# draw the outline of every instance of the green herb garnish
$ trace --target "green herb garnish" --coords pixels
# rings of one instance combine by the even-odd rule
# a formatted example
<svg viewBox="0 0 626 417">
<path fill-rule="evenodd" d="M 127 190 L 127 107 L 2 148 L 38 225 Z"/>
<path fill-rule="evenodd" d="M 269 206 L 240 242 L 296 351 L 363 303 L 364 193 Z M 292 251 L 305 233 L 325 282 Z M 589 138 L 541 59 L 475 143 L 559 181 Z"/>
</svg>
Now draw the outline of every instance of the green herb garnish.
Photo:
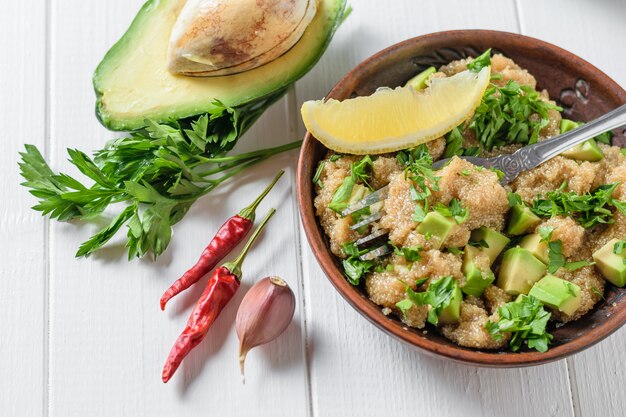
<svg viewBox="0 0 626 417">
<path fill-rule="evenodd" d="M 522 343 L 526 341 L 529 348 L 542 352 L 547 351 L 552 335 L 546 331 L 546 327 L 551 314 L 545 311 L 541 302 L 535 297 L 524 295 L 520 295 L 516 301 L 507 303 L 498 308 L 499 321 L 495 322 L 488 321 L 485 325 L 485 328 L 495 340 L 501 340 L 504 333 L 511 332 L 512 336 L 509 345 L 511 351 L 518 351 L 521 347 Z"/>
<path fill-rule="evenodd" d="M 421 246 L 405 247 L 394 247 L 394 253 L 405 258 L 407 262 L 415 262 L 421 260 L 420 251 L 421 253 L 422 248 Z"/>
<path fill-rule="evenodd" d="M 360 279 L 365 276 L 365 274 L 371 271 L 375 264 L 373 260 L 361 260 L 359 257 L 368 252 L 368 249 L 360 250 L 358 248 L 353 242 L 343 245 L 343 250 L 349 257 L 341 262 L 344 269 L 344 273 L 349 283 L 356 286 L 360 284 Z"/>
<path fill-rule="evenodd" d="M 540 131 L 549 123 L 548 110 L 552 109 L 561 110 L 561 108 L 543 100 L 538 92 L 528 86 L 522 86 L 511 80 L 504 87 L 492 86 L 485 93 L 471 120 L 469 127 L 475 131 L 478 140 L 482 147 L 488 150 L 508 144 L 515 143 L 526 145 L 536 143 Z M 529 117 L 535 113 L 539 116 L 536 120 Z"/>
<path fill-rule="evenodd" d="M 613 213 L 609 208 L 613 207 L 623 214 L 626 214 L 626 203 L 613 198 L 612 195 L 619 183 L 606 184 L 599 187 L 591 193 L 586 193 L 579 195 L 574 192 L 564 192 L 565 183 L 558 189 L 547 193 L 545 197 L 540 197 L 535 200 L 531 209 L 536 215 L 544 217 L 551 217 L 560 215 L 572 217 L 578 221 L 583 227 L 588 228 L 592 227 L 598 224 L 610 224 L 614 222 Z"/>
<path fill-rule="evenodd" d="M 323 172 L 325 166 L 325 162 L 322 161 L 319 165 L 316 171 L 312 181 L 315 185 L 317 185 L 321 188 L 323 188 L 323 185 L 320 179 Z"/>
<path fill-rule="evenodd" d="M 436 204 L 433 209 L 438 212 L 442 215 L 446 217 L 451 217 L 455 220 L 457 224 L 461 224 L 465 222 L 468 218 L 469 214 L 468 209 L 464 208 L 460 200 L 453 198 L 448 206 L 441 203 Z"/>
<path fill-rule="evenodd" d="M 449 306 L 455 292 L 458 288 L 458 282 L 451 276 L 447 276 L 430 282 L 427 291 L 423 292 L 416 292 L 409 287 L 406 288 L 406 299 L 402 300 L 395 305 L 405 314 L 412 305 L 420 306 L 427 305 L 431 306 L 428 314 L 427 321 L 433 325 L 437 325 L 442 311 Z M 428 279 L 426 278 L 422 283 Z"/>
<path fill-rule="evenodd" d="M 470 71 L 478 73 L 482 69 L 491 65 L 491 47 L 484 52 L 480 55 L 471 61 L 467 66 Z"/>
<path fill-rule="evenodd" d="M 410 179 L 419 186 L 419 191 L 412 183 L 411 188 L 411 198 L 416 201 L 424 201 L 425 205 L 424 210 L 428 210 L 427 203 L 427 198 L 432 195 L 431 189 L 435 191 L 439 189 L 438 184 L 439 177 L 435 176 L 432 167 L 433 161 L 426 145 L 422 144 L 414 148 L 404 151 L 399 151 L 396 157 L 401 166 L 405 166 L 405 177 Z"/>
<path fill-rule="evenodd" d="M 370 180 L 373 168 L 373 162 L 370 156 L 367 155 L 359 161 L 352 164 L 351 169 L 351 174 L 352 178 L 356 183 L 360 182 L 367 186 L 370 190 L 374 190 L 373 189 L 368 182 Z"/>
<path fill-rule="evenodd" d="M 40 201 L 32 208 L 60 221 L 89 220 L 98 217 L 111 206 L 119 202 L 124 206 L 112 222 L 81 245 L 76 256 L 87 256 L 104 246 L 124 225 L 128 226 L 127 238 L 128 258 L 141 257 L 148 253 L 158 256 L 168 247 L 172 233 L 172 226 L 181 220 L 195 201 L 213 190 L 234 175 L 281 152 L 299 147 L 300 142 L 238 155 L 224 156 L 234 145 L 237 139 L 259 115 L 249 118 L 250 112 L 243 116 L 240 110 L 218 105 L 215 110 L 194 120 L 160 123 L 147 120 L 147 127 L 124 138 L 113 140 L 103 149 L 96 151 L 93 159 L 81 151 L 69 149 L 70 162 L 94 184 L 88 185 L 66 174 L 53 172 L 35 146 L 26 145 L 19 164 L 22 177 L 26 180 L 23 184 Z"/>
</svg>

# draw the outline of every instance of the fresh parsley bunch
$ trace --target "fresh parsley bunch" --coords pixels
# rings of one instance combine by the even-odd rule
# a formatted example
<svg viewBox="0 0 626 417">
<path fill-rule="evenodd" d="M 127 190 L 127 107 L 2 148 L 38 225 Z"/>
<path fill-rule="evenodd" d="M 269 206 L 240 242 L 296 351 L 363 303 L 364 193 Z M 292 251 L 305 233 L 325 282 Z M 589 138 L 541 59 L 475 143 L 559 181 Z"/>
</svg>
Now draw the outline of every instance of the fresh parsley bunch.
<svg viewBox="0 0 626 417">
<path fill-rule="evenodd" d="M 172 233 L 172 226 L 182 219 L 195 201 L 210 192 L 227 179 L 275 154 L 301 146 L 299 142 L 232 156 L 224 156 L 235 144 L 237 140 L 263 111 L 264 107 L 231 109 L 218 103 L 218 108 L 193 120 L 184 120 L 161 123 L 146 120 L 147 128 L 111 142 L 103 149 L 96 151 L 93 159 L 79 150 L 68 149 L 69 161 L 94 184 L 87 185 L 67 174 L 53 172 L 35 145 L 26 145 L 19 164 L 24 185 L 40 201 L 32 208 L 60 221 L 85 220 L 100 216 L 111 204 L 122 203 L 124 207 L 111 223 L 81 245 L 75 256 L 87 256 L 105 245 L 125 223 L 128 227 L 127 238 L 128 258 L 142 257 L 148 253 L 158 256 L 168 247 Z"/>
</svg>

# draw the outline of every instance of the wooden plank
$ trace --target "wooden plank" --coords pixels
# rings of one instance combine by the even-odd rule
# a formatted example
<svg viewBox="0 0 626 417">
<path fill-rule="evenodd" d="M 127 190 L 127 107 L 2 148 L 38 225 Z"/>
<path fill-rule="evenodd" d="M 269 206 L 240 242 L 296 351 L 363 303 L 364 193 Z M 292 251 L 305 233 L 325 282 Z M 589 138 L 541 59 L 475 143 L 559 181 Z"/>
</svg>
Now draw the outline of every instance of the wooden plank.
<svg viewBox="0 0 626 417">
<path fill-rule="evenodd" d="M 46 134 L 46 7 L 42 1 L 29 0 L 4 4 L 0 15 L 0 36 L 4 61 L 0 68 L 0 123 L 3 127 L 3 151 L 0 155 L 0 165 L 3 169 L 0 190 L 0 273 L 2 288 L 0 294 L 0 369 L 4 377 L 0 385 L 0 409 L 3 415 L 37 416 L 43 414 L 47 408 L 46 344 L 47 340 L 47 290 L 45 222 L 40 215 L 29 208 L 36 200 L 18 183 L 22 182 L 17 165 L 18 152 L 23 151 L 23 143 L 32 143 L 44 151 Z"/>
<path fill-rule="evenodd" d="M 525 34 L 553 43 L 570 51 L 587 60 L 618 82 L 621 86 L 626 87 L 626 61 L 623 57 L 626 28 L 623 21 L 626 14 L 626 3 L 622 1 L 587 2 L 582 0 L 560 0 L 547 2 L 536 0 L 518 2 L 523 29 Z M 576 416 L 596 415 L 621 417 L 626 406 L 626 400 L 617 387 L 622 386 L 626 372 L 626 363 L 620 360 L 626 340 L 626 329 L 622 328 L 606 340 L 568 360 Z M 535 13 L 540 6 L 542 13 Z M 556 20 L 553 16 L 561 16 Z"/>
<path fill-rule="evenodd" d="M 303 244 L 303 263 L 306 305 L 313 415 L 404 416 L 422 415 L 431 417 L 456 415 L 487 416 L 572 415 L 572 406 L 567 383 L 567 370 L 564 361 L 540 367 L 512 370 L 490 370 L 455 364 L 427 357 L 381 333 L 344 302 L 327 281 L 307 245 Z M 387 2 L 363 1 L 354 4 L 355 10 L 340 30 L 329 50 L 311 74 L 297 84 L 297 102 L 322 97 L 339 78 L 356 64 L 380 49 L 410 37 L 435 31 L 473 27 L 518 32 L 514 1 L 494 1 L 475 3 L 456 1 L 418 2 Z"/>
<path fill-rule="evenodd" d="M 303 355 L 301 315 L 299 309 L 290 328 L 278 341 L 252 351 L 248 357 L 246 385 L 242 385 L 237 358 L 238 343 L 233 326 L 237 306 L 246 288 L 257 279 L 272 274 L 283 276 L 298 294 L 297 248 L 294 244 L 297 220 L 292 201 L 296 156 L 292 153 L 279 156 L 230 182 L 194 206 L 184 220 L 176 226 L 173 244 L 158 261 L 125 261 L 123 247 L 114 247 L 88 259 L 74 260 L 73 255 L 78 245 L 94 231 L 94 226 L 53 224 L 51 236 L 51 273 L 50 408 L 53 415 L 82 415 L 85 409 L 93 416 L 135 416 L 210 415 L 247 416 L 251 415 L 286 416 L 306 407 L 306 375 Z M 131 1 L 119 0 L 97 3 L 72 0 L 61 1 L 53 1 L 52 42 L 54 57 L 52 64 L 52 130 L 53 166 L 67 168 L 65 147 L 78 147 L 85 150 L 100 148 L 113 135 L 100 126 L 93 115 L 94 98 L 90 83 L 91 73 L 107 49 L 122 33 L 141 4 L 139 0 Z M 162 366 L 172 344 L 186 322 L 191 307 L 206 281 L 171 303 L 165 313 L 159 311 L 158 300 L 167 286 L 193 263 L 214 232 L 225 220 L 249 203 L 271 179 L 280 167 L 288 172 L 259 208 L 259 218 L 272 206 L 280 209 L 244 265 L 243 287 L 216 322 L 207 340 L 190 355 L 172 381 L 165 386 L 160 380 Z M 282 100 L 269 111 L 244 138 L 239 150 L 249 150 L 287 142 L 294 131 L 287 117 L 286 100 Z"/>
</svg>

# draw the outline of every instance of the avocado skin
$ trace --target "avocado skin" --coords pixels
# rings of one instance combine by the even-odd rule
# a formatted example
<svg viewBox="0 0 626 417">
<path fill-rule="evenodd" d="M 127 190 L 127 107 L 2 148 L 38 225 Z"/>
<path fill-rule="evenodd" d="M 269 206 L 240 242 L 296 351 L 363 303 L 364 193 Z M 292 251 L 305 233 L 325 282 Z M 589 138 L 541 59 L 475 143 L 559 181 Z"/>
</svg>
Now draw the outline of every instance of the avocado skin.
<svg viewBox="0 0 626 417">
<path fill-rule="evenodd" d="M 580 287 L 577 285 L 552 275 L 547 275 L 532 286 L 528 295 L 533 296 L 540 300 L 546 306 L 559 310 L 567 315 L 571 315 L 580 307 L 582 300 Z"/>
<path fill-rule="evenodd" d="M 478 267 L 474 261 L 475 257 L 480 253 L 480 249 L 469 245 L 467 245 L 464 250 L 464 256 L 463 260 L 462 271 L 466 278 L 465 283 L 461 288 L 462 292 L 468 295 L 477 296 L 481 296 L 485 288 L 491 284 L 495 280 L 495 276 L 491 270 L 483 271 Z"/>
<path fill-rule="evenodd" d="M 511 235 L 521 235 L 528 232 L 540 223 L 541 219 L 537 216 L 525 205 L 517 205 L 511 208 L 509 220 L 507 228 L 507 233 Z"/>
<path fill-rule="evenodd" d="M 337 29 L 347 15 L 346 0 L 318 0 L 325 5 L 318 8 L 329 8 L 328 15 L 320 26 L 322 32 L 316 38 L 313 49 L 307 49 L 297 62 L 297 69 L 285 68 L 283 76 L 277 77 L 277 81 L 269 85 L 256 75 L 261 67 L 246 72 L 252 79 L 259 78 L 255 88 L 247 89 L 233 101 L 223 96 L 218 97 L 210 96 L 195 97 L 188 102 L 177 105 L 163 105 L 163 103 L 154 103 L 149 114 L 143 114 L 130 117 L 119 117 L 111 112 L 107 104 L 106 95 L 110 87 L 107 75 L 116 69 L 120 61 L 125 59 L 136 47 L 144 47 L 151 49 L 150 45 L 135 45 L 134 39 L 146 28 L 150 26 L 150 18 L 156 14 L 170 12 L 165 6 L 179 0 L 148 0 L 141 8 L 125 33 L 108 51 L 96 69 L 92 80 L 96 98 L 96 116 L 102 125 L 111 130 L 118 131 L 129 131 L 138 130 L 146 126 L 146 118 L 158 122 L 164 122 L 195 117 L 206 113 L 216 107 L 213 103 L 216 99 L 237 110 L 250 106 L 255 109 L 254 119 L 258 118 L 266 108 L 284 95 L 290 85 L 308 72 L 322 56 Z M 214 79 L 219 78 L 224 80 L 224 86 L 236 90 L 237 86 L 229 75 L 220 77 L 210 77 Z M 144 100 L 141 94 L 130 95 L 129 100 Z M 238 132 L 240 137 L 251 124 L 252 120 Z M 165 55 L 163 65 L 167 65 Z M 200 77 L 195 82 L 202 82 Z M 277 59 L 288 54 L 289 51 Z M 296 44 L 302 41 L 302 37 Z"/>
<path fill-rule="evenodd" d="M 597 267 L 605 278 L 614 285 L 620 287 L 624 287 L 626 284 L 626 264 L 624 264 L 624 260 L 626 257 L 626 249 L 620 254 L 616 254 L 613 252 L 614 246 L 620 239 L 612 239 L 601 248 L 595 252 L 594 252 L 592 256 Z"/>
<path fill-rule="evenodd" d="M 433 211 L 428 213 L 427 213 L 424 219 L 417 228 L 417 231 L 423 235 L 430 234 L 431 238 L 435 238 L 435 248 L 439 249 L 449 235 L 455 225 L 455 221 L 442 215 L 437 212 Z"/>
<path fill-rule="evenodd" d="M 520 241 L 520 246 L 528 250 L 538 259 L 545 264 L 548 264 L 549 260 L 548 253 L 548 247 L 539 234 L 534 233 L 526 236 Z"/>
<path fill-rule="evenodd" d="M 516 247 L 508 250 L 504 253 L 498 276 L 497 286 L 504 290 L 507 293 L 511 295 L 528 294 L 534 283 L 541 279 L 545 274 L 547 266 L 540 261 L 528 250 L 520 247 Z"/>
<path fill-rule="evenodd" d="M 472 231 L 471 236 L 471 240 L 475 242 L 483 240 L 488 244 L 488 248 L 481 247 L 477 249 L 486 254 L 489 257 L 491 265 L 496 260 L 498 256 L 510 241 L 510 239 L 502 234 L 490 228 L 484 226 Z"/>
</svg>

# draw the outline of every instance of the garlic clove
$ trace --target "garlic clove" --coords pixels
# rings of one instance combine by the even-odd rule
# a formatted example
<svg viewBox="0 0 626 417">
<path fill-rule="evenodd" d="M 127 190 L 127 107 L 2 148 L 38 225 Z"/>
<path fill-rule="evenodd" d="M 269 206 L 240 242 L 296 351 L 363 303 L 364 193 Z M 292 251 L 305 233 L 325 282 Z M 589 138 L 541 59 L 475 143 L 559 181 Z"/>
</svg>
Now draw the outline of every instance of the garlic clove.
<svg viewBox="0 0 626 417">
<path fill-rule="evenodd" d="M 198 76 L 219 76 L 246 71 L 270 62 L 286 52 L 298 41 L 313 18 L 317 9 L 317 0 L 292 0 L 287 2 L 283 0 L 188 0 L 182 9 L 172 30 L 168 52 L 168 69 L 175 74 Z"/>
<path fill-rule="evenodd" d="M 235 326 L 240 343 L 239 359 L 242 376 L 244 375 L 244 365 L 247 354 L 252 348 L 269 342 L 275 339 L 283 333 L 291 322 L 295 311 L 295 295 L 286 282 L 279 277 L 274 276 L 261 279 L 251 287 L 242 300 L 237 313 Z"/>
</svg>

